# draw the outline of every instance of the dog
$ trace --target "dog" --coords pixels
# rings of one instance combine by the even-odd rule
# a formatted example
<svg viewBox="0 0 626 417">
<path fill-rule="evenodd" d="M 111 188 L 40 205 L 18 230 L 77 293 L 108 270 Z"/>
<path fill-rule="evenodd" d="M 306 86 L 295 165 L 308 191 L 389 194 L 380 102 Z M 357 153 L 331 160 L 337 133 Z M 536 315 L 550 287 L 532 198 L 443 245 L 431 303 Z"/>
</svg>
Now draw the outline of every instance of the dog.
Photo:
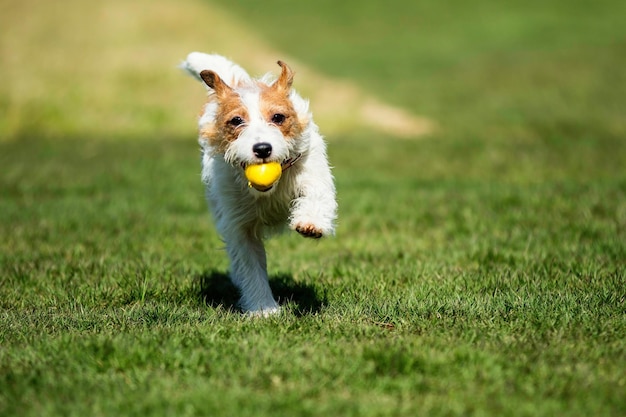
<svg viewBox="0 0 626 417">
<path fill-rule="evenodd" d="M 337 215 L 336 189 L 327 156 L 325 142 L 313 120 L 308 101 L 302 98 L 292 87 L 294 73 L 286 63 L 278 61 L 281 71 L 277 79 L 268 74 L 255 80 L 241 67 L 221 55 L 191 52 L 180 66 L 206 85 L 208 98 L 199 118 L 199 141 L 202 151 L 202 180 L 206 187 L 206 196 L 213 215 L 216 227 L 225 244 L 230 263 L 230 278 L 241 294 L 239 305 L 243 311 L 255 315 L 268 316 L 279 312 L 280 308 L 272 293 L 268 280 L 264 239 L 290 228 L 306 237 L 315 239 L 334 234 Z M 280 165 L 279 179 L 271 184 L 257 185 L 247 177 L 247 168 L 263 164 Z"/>
</svg>

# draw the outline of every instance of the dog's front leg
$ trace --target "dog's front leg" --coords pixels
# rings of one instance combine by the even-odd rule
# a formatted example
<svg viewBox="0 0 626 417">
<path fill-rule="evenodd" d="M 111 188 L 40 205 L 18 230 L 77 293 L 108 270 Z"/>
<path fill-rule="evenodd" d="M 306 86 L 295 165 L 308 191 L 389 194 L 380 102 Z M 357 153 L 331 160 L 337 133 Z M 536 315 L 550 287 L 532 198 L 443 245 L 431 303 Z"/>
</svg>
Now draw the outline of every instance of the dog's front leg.
<svg viewBox="0 0 626 417">
<path fill-rule="evenodd" d="M 266 256 L 263 241 L 257 237 L 252 232 L 240 229 L 235 229 L 223 234 L 231 265 L 230 278 L 239 289 L 241 293 L 240 305 L 243 310 L 255 315 L 269 315 L 279 312 L 279 307 L 274 299 L 269 285 L 266 264 Z"/>
<path fill-rule="evenodd" d="M 306 237 L 319 238 L 326 235 L 334 235 L 334 225 L 337 215 L 336 193 L 332 174 L 326 156 L 325 149 L 321 144 L 319 149 L 313 148 L 311 153 L 303 163 L 303 166 L 296 179 L 298 197 L 294 201 L 290 218 L 290 227 Z"/>
</svg>

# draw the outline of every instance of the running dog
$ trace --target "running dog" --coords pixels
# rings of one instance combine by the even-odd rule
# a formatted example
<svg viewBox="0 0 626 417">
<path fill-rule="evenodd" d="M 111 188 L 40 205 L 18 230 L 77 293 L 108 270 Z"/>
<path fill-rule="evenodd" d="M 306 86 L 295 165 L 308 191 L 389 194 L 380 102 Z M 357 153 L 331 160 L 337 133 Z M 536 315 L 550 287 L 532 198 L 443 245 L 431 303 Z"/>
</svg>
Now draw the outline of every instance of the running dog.
<svg viewBox="0 0 626 417">
<path fill-rule="evenodd" d="M 278 78 L 267 75 L 259 79 L 252 79 L 244 69 L 220 55 L 192 52 L 180 66 L 207 86 L 208 100 L 203 108 L 199 120 L 199 140 L 202 150 L 202 179 L 206 187 L 206 194 L 217 228 L 225 243 L 230 262 L 230 278 L 241 293 L 240 306 L 244 311 L 254 315 L 267 316 L 281 311 L 269 287 L 263 239 L 289 228 L 310 239 L 334 234 L 337 206 L 334 182 L 326 152 L 326 145 L 313 120 L 308 103 L 292 87 L 294 73 L 286 63 L 278 61 L 281 71 Z"/>
</svg>

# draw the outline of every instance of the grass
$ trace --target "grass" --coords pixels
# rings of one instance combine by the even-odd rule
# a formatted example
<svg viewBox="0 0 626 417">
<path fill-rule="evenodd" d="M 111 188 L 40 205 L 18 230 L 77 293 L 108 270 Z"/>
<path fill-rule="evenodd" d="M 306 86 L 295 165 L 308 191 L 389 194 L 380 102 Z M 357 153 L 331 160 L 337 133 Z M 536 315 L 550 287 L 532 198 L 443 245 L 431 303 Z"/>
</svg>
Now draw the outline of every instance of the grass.
<svg viewBox="0 0 626 417">
<path fill-rule="evenodd" d="M 337 237 L 315 243 L 290 234 L 268 242 L 271 285 L 285 307 L 284 315 L 258 321 L 244 317 L 233 308 L 237 295 L 226 279 L 227 261 L 203 201 L 197 145 L 183 134 L 138 134 L 110 141 L 105 125 L 100 136 L 45 130 L 46 124 L 24 130 L 0 146 L 0 416 L 79 415 L 364 415 L 486 415 L 553 416 L 624 415 L 626 411 L 626 172 L 625 127 L 621 111 L 626 105 L 622 69 L 625 63 L 623 28 L 616 24 L 620 2 L 599 2 L 590 11 L 567 2 L 531 3 L 509 9 L 483 1 L 473 6 L 393 2 L 385 10 L 348 8 L 342 3 L 290 4 L 274 0 L 258 7 L 252 2 L 236 2 L 230 10 L 271 40 L 279 40 L 277 28 L 299 36 L 298 43 L 284 45 L 285 51 L 318 68 L 373 88 L 386 99 L 438 120 L 442 128 L 431 136 L 411 142 L 363 130 L 328 139 L 339 192 L 340 222 Z M 421 15 L 415 32 L 396 29 L 403 16 Z M 375 29 L 363 30 L 375 15 Z"/>
</svg>

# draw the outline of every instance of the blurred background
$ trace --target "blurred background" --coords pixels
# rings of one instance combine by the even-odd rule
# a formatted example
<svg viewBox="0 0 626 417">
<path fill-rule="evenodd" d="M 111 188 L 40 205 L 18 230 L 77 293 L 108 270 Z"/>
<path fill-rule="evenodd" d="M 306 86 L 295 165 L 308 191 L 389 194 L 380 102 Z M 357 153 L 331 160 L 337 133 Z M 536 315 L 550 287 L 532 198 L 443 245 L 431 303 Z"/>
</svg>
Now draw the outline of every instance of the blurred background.
<svg viewBox="0 0 626 417">
<path fill-rule="evenodd" d="M 248 8 L 245 4 L 234 5 L 188 0 L 177 2 L 169 0 L 125 2 L 116 0 L 98 5 L 71 0 L 50 4 L 35 0 L 21 2 L 3 1 L 2 6 L 2 41 L 0 74 L 3 80 L 0 92 L 2 111 L 0 134 L 4 140 L 32 135 L 55 136 L 126 137 L 140 135 L 192 135 L 197 111 L 203 100 L 204 88 L 183 77 L 177 66 L 187 53 L 196 50 L 221 53 L 238 62 L 257 76 L 269 71 L 277 72 L 277 59 L 287 60 L 298 72 L 298 85 L 306 95 L 312 95 L 316 112 L 331 132 L 349 130 L 358 125 L 374 124 L 394 134 L 409 136 L 429 132 L 433 126 L 429 120 L 411 115 L 405 110 L 381 103 L 377 94 L 367 92 L 345 76 L 343 80 L 314 69 L 315 60 L 303 60 L 307 50 L 318 46 L 300 44 L 297 25 L 288 29 L 279 43 L 273 42 L 265 30 L 281 24 L 280 19 L 305 19 L 311 12 L 305 8 L 296 10 L 277 4 L 283 11 L 282 16 L 257 28 L 253 22 L 260 18 L 251 10 L 249 23 L 234 7 Z M 367 112 L 385 111 L 387 121 L 367 122 Z M 289 50 L 281 46 L 288 41 L 301 46 Z M 309 33 L 302 41 L 315 38 Z M 335 23 L 327 22 L 327 27 L 335 27 Z"/>
<path fill-rule="evenodd" d="M 276 59 L 285 59 L 297 70 L 296 87 L 311 98 L 318 122 L 331 137 L 365 126 L 397 136 L 411 137 L 431 133 L 437 125 L 448 132 L 461 130 L 469 137 L 481 136 L 527 138 L 555 130 L 576 136 L 598 133 L 616 136 L 624 133 L 625 60 L 626 37 L 621 18 L 625 7 L 619 1 L 575 2 L 562 0 L 497 2 L 488 0 L 436 2 L 432 1 L 310 2 L 291 3 L 285 0 L 256 1 L 147 0 L 89 3 L 73 0 L 56 2 L 3 0 L 0 4 L 2 25 L 0 60 L 0 137 L 4 141 L 34 134 L 58 137 L 130 137 L 138 135 L 193 136 L 197 109 L 205 91 L 175 68 L 188 52 L 195 50 L 223 53 L 258 75 L 277 70 Z"/>
</svg>

